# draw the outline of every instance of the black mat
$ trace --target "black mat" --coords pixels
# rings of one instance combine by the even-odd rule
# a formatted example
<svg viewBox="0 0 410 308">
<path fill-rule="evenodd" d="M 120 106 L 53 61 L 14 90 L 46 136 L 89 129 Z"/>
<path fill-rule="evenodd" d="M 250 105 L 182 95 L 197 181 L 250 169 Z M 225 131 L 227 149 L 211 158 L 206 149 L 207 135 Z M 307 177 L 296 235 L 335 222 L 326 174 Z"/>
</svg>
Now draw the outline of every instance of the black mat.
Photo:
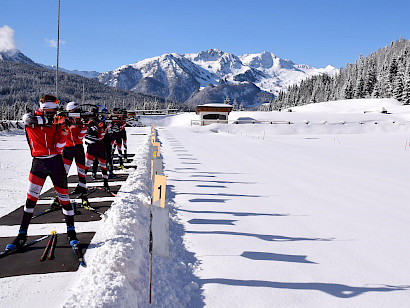
<svg viewBox="0 0 410 308">
<path fill-rule="evenodd" d="M 48 204 L 37 204 L 34 211 L 34 218 L 31 220 L 31 224 L 58 223 L 65 223 L 64 216 L 61 209 L 36 217 L 35 216 L 41 213 L 45 210 L 51 206 Z M 20 225 L 23 213 L 23 205 L 21 207 L 10 213 L 0 218 L 0 225 Z M 77 211 L 79 211 L 79 214 L 75 215 L 75 221 L 80 222 L 97 221 L 102 219 L 101 215 L 89 210 L 84 209 L 78 206 L 77 207 Z M 96 202 L 92 202 L 92 199 L 90 197 L 90 206 L 98 211 L 98 212 L 103 213 L 107 211 L 110 207 L 113 201 Z"/>
<path fill-rule="evenodd" d="M 127 177 L 128 179 L 129 174 L 125 173 L 114 173 L 117 177 L 112 179 L 108 179 L 109 182 L 118 181 L 126 181 Z M 95 181 L 90 174 L 86 176 L 86 181 L 87 183 L 98 182 L 102 182 L 103 180 L 102 175 L 98 174 L 97 173 L 97 178 Z M 78 183 L 78 176 L 76 175 L 72 175 L 68 177 L 68 183 Z M 69 190 L 69 191 L 74 189 L 70 187 Z"/>
<path fill-rule="evenodd" d="M 79 263 L 77 258 L 67 240 L 66 234 L 58 234 L 56 247 L 55 250 L 55 259 L 51 260 L 39 261 L 42 254 L 48 242 L 48 238 L 32 246 L 28 247 L 26 251 L 21 253 L 15 253 L 0 259 L 0 278 L 25 275 L 34 274 L 42 274 L 60 272 L 75 272 L 79 267 Z M 80 242 L 80 247 L 84 254 L 88 246 L 95 233 L 96 232 L 86 232 L 84 233 L 77 233 L 77 236 Z M 4 249 L 7 244 L 11 243 L 14 237 L 4 237 L 0 239 L 0 249 Z M 42 236 L 29 236 L 27 242 Z M 85 261 L 87 264 L 87 257 L 85 254 Z"/>
<path fill-rule="evenodd" d="M 56 193 L 54 188 L 50 188 L 49 190 L 44 193 L 40 195 L 40 200 L 52 200 L 56 197 Z M 97 189 L 88 196 L 90 198 L 102 197 L 106 197 L 111 196 L 110 194 L 103 190 L 99 189 Z M 113 186 L 109 185 L 110 189 L 115 195 L 118 192 L 121 187 L 121 185 L 117 185 Z M 70 194 L 70 198 L 72 198 L 78 196 L 78 194 Z M 103 186 L 101 182 L 101 186 L 97 186 L 100 188 L 104 187 Z M 95 187 L 89 187 L 89 189 L 93 189 Z M 71 188 L 72 191 L 75 188 Z M 70 188 L 69 191 L 70 193 Z"/>
</svg>

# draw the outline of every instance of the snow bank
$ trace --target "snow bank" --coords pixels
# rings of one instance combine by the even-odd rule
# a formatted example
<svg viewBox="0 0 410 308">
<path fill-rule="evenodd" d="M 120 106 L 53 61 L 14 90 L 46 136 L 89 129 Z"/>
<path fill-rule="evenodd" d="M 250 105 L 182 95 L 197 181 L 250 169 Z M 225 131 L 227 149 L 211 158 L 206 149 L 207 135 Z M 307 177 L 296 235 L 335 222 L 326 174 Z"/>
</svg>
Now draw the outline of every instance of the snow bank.
<svg viewBox="0 0 410 308">
<path fill-rule="evenodd" d="M 139 147 L 133 161 L 138 167 L 135 172 L 131 172 L 126 182 L 121 189 L 92 241 L 85 256 L 88 263 L 86 268 L 80 268 L 77 282 L 63 307 L 148 307 L 149 294 L 149 209 L 151 188 L 150 187 L 150 162 L 148 158 L 150 128 L 146 127 L 143 131 L 147 136 Z M 164 307 L 179 307 L 194 306 L 201 301 L 199 286 L 193 274 L 196 260 L 191 253 L 187 251 L 183 242 L 184 229 L 176 216 L 176 211 L 172 200 L 175 193 L 167 186 L 167 206 L 170 210 L 170 224 L 171 246 L 169 259 L 153 256 L 153 289 L 152 302 L 155 306 Z"/>
<path fill-rule="evenodd" d="M 145 301 L 148 295 L 146 293 L 148 281 L 147 274 L 148 262 L 147 253 L 149 240 L 148 233 L 149 213 L 147 208 L 149 192 L 148 177 L 149 172 L 148 155 L 148 136 L 143 145 L 139 147 L 139 151 L 135 156 L 134 162 L 138 165 L 137 171 L 131 173 L 115 199 L 104 220 L 92 241 L 85 256 L 88 263 L 86 268 L 80 268 L 80 274 L 71 294 L 63 307 L 125 307 L 138 306 Z"/>
</svg>

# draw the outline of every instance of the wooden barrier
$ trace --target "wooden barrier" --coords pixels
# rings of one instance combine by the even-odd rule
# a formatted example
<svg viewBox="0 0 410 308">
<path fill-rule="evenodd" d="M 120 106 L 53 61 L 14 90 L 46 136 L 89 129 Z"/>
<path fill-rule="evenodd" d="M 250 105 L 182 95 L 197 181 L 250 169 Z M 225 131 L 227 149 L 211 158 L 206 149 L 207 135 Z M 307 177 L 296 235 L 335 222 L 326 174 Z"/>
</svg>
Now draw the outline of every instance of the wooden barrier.
<svg viewBox="0 0 410 308">
<path fill-rule="evenodd" d="M 151 305 L 152 299 L 152 255 L 155 254 L 155 255 L 169 258 L 170 241 L 169 224 L 169 210 L 165 207 L 166 195 L 166 177 L 163 173 L 163 162 L 160 149 L 160 142 L 156 141 L 157 134 L 154 123 L 151 129 L 151 141 L 149 154 L 151 161 L 151 182 L 152 190 L 150 212 L 150 238 L 149 251 L 150 255 L 149 282 L 149 302 Z"/>
</svg>

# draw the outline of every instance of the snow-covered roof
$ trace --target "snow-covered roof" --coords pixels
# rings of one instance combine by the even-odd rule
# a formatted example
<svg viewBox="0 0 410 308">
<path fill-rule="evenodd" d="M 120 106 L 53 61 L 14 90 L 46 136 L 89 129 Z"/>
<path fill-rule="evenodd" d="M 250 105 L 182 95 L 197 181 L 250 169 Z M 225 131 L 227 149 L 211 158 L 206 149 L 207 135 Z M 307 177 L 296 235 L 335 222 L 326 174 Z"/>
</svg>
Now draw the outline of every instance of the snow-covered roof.
<svg viewBox="0 0 410 308">
<path fill-rule="evenodd" d="M 210 104 L 198 105 L 196 108 L 196 114 L 198 114 L 201 112 L 211 112 L 220 113 L 224 112 L 225 113 L 229 113 L 232 111 L 233 107 L 232 105 L 219 103 L 212 103 Z"/>
<path fill-rule="evenodd" d="M 232 108 L 234 107 L 228 104 L 220 103 L 208 103 L 210 104 L 199 105 L 196 107 L 219 107 L 228 108 Z"/>
</svg>

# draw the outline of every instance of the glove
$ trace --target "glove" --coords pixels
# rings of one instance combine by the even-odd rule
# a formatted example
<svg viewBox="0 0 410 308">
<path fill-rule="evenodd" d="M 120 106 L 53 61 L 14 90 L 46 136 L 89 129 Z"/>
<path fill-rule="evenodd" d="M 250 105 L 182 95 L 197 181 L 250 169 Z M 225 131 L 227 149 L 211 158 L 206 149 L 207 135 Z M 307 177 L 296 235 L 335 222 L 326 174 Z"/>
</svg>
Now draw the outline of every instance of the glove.
<svg viewBox="0 0 410 308">
<path fill-rule="evenodd" d="M 80 118 L 81 125 L 82 124 L 85 126 L 89 125 L 92 121 L 92 119 L 88 118 L 89 119 L 85 118 Z"/>
<path fill-rule="evenodd" d="M 55 117 L 54 115 L 53 124 L 66 124 L 66 122 L 67 118 L 63 116 L 56 115 Z"/>
<path fill-rule="evenodd" d="M 53 124 L 54 120 L 54 115 L 44 115 L 44 124 L 48 124 L 49 125 Z"/>
<path fill-rule="evenodd" d="M 52 123 L 55 124 L 67 126 L 70 126 L 74 124 L 74 120 L 72 118 L 68 118 L 65 116 L 63 116 L 55 115 Z"/>
<path fill-rule="evenodd" d="M 23 121 L 25 125 L 37 124 L 34 118 L 34 115 L 32 113 L 28 113 L 23 116 Z"/>
</svg>

